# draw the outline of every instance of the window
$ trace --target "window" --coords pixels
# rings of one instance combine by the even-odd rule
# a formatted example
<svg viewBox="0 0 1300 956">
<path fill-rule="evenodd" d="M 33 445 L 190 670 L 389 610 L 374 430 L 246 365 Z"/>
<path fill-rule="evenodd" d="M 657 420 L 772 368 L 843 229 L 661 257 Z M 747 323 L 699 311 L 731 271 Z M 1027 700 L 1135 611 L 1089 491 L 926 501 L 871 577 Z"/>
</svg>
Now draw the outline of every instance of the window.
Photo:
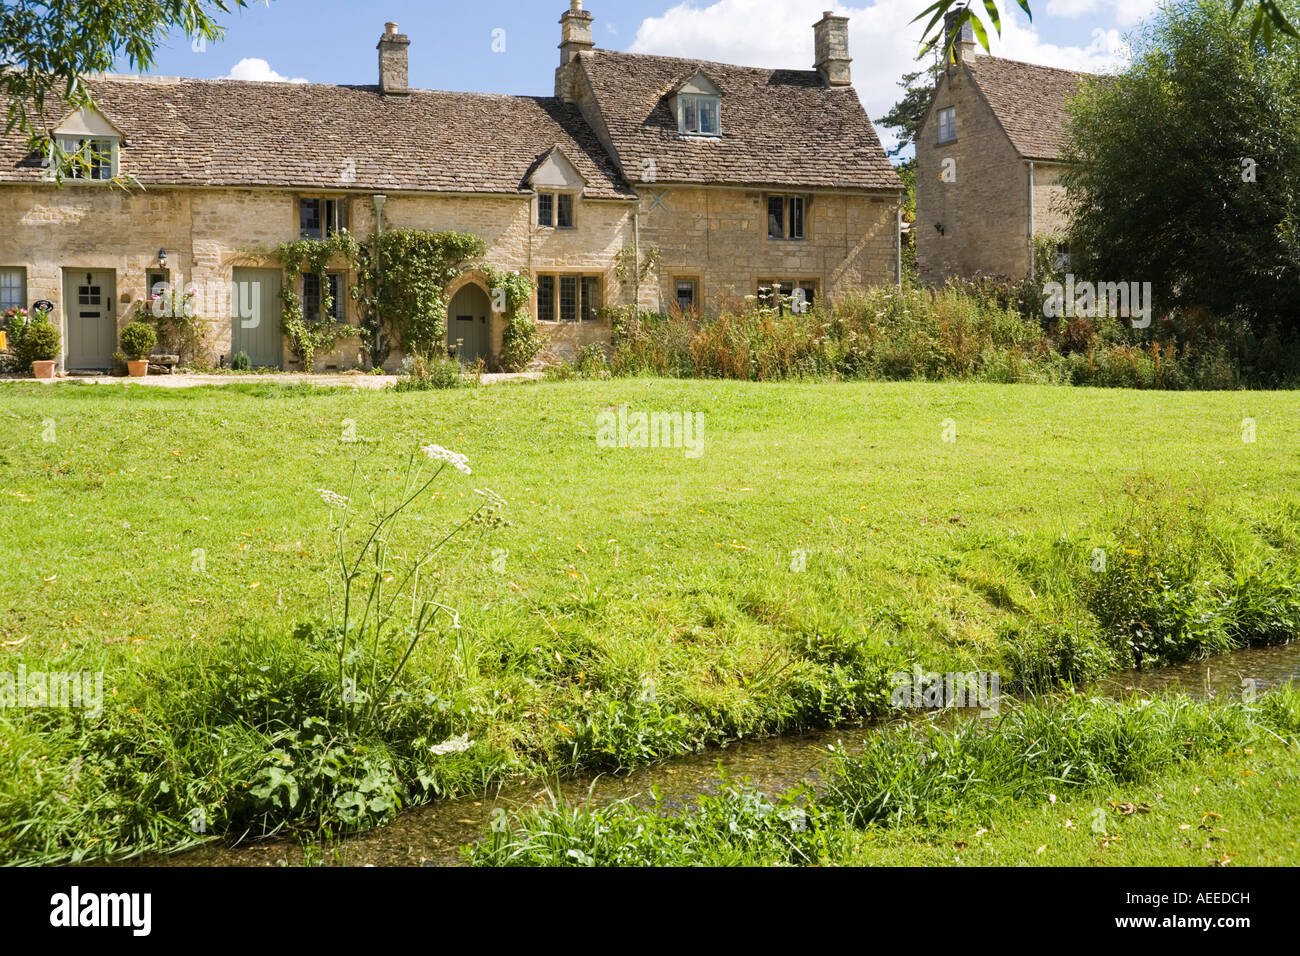
<svg viewBox="0 0 1300 956">
<path fill-rule="evenodd" d="M 538 225 L 544 227 L 574 228 L 574 195 L 570 193 L 539 193 L 538 198 Z"/>
<path fill-rule="evenodd" d="M 26 308 L 25 268 L 0 268 L 0 317 L 11 308 Z"/>
<path fill-rule="evenodd" d="M 338 234 L 346 229 L 346 199 L 305 198 L 299 200 L 300 238 L 319 239 Z"/>
<path fill-rule="evenodd" d="M 941 144 L 955 141 L 956 137 L 955 122 L 955 106 L 939 110 L 937 115 L 938 127 L 938 136 L 937 141 Z"/>
<path fill-rule="evenodd" d="M 302 276 L 302 302 L 303 318 L 307 321 L 319 321 L 321 317 L 321 281 L 319 275 L 305 271 Z M 328 318 L 334 322 L 341 323 L 345 321 L 345 313 L 343 299 L 343 276 L 337 273 L 331 273 L 326 276 L 331 302 Z"/>
<path fill-rule="evenodd" d="M 688 312 L 695 308 L 698 287 L 696 279 L 675 280 L 675 296 L 679 308 L 683 313 Z"/>
<path fill-rule="evenodd" d="M 678 97 L 678 109 L 679 131 L 685 135 L 720 136 L 720 98 L 715 96 L 682 93 Z"/>
<path fill-rule="evenodd" d="M 170 289 L 170 274 L 168 270 L 149 270 L 146 274 L 146 291 L 148 296 L 159 295 L 165 295 Z"/>
<path fill-rule="evenodd" d="M 601 308 L 601 279 L 597 276 L 559 275 L 539 275 L 537 279 L 538 317 L 540 322 L 575 322 L 580 321 L 593 322 L 598 320 L 598 313 Z"/>
<path fill-rule="evenodd" d="M 93 139 L 60 137 L 60 147 L 68 156 L 65 165 L 65 175 L 73 179 L 82 179 L 103 181 L 112 180 L 116 174 L 118 155 L 118 144 L 116 139 Z"/>
<path fill-rule="evenodd" d="M 759 280 L 758 301 L 762 308 L 776 308 L 781 316 L 790 312 L 801 314 L 814 307 L 816 296 L 816 282 L 804 280 L 787 281 L 767 280 Z"/>
<path fill-rule="evenodd" d="M 801 240 L 805 239 L 806 197 L 801 196 L 768 196 L 768 234 L 770 239 L 778 239 Z"/>
<path fill-rule="evenodd" d="M 556 280 L 554 276 L 545 276 L 538 276 L 538 313 L 539 321 L 552 322 L 556 321 L 556 303 L 555 299 L 556 285 Z"/>
</svg>

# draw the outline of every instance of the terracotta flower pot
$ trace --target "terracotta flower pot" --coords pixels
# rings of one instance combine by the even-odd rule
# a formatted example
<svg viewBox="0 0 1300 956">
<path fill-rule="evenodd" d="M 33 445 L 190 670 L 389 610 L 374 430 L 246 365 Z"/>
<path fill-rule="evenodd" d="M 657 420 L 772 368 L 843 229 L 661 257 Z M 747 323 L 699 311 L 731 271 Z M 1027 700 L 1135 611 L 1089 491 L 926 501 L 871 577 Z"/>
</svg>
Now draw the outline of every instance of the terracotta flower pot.
<svg viewBox="0 0 1300 956">
<path fill-rule="evenodd" d="M 34 360 L 32 363 L 33 374 L 36 379 L 51 380 L 55 377 L 55 370 L 57 366 L 57 360 Z"/>
<path fill-rule="evenodd" d="M 137 360 L 127 360 L 128 373 L 130 377 L 146 377 L 148 373 L 148 367 L 149 363 L 147 359 L 141 359 Z"/>
</svg>

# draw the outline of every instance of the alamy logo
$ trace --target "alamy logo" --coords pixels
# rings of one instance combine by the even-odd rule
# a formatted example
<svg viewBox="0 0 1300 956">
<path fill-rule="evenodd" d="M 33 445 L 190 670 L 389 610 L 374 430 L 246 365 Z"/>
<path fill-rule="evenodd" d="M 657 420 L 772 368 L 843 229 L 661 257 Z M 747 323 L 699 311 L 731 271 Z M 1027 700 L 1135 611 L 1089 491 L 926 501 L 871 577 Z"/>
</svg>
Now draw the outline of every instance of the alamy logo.
<svg viewBox="0 0 1300 956">
<path fill-rule="evenodd" d="M 900 672 L 893 675 L 891 682 L 892 686 L 891 703 L 895 708 L 905 709 L 980 708 L 980 717 L 997 716 L 1000 705 L 1000 674 L 983 672 L 951 673 L 924 672 L 918 666 L 911 672 Z"/>
<path fill-rule="evenodd" d="M 54 894 L 51 899 L 50 926 L 61 928 L 94 927 L 126 927 L 132 929 L 134 936 L 141 937 L 151 935 L 151 893 L 82 893 L 77 885 L 73 885 L 69 893 Z"/>
<path fill-rule="evenodd" d="M 0 711 L 10 708 L 51 709 L 82 709 L 91 717 L 100 717 L 103 709 L 103 672 L 28 672 L 25 665 L 19 664 L 16 673 L 0 672 Z"/>
<path fill-rule="evenodd" d="M 597 416 L 597 445 L 601 448 L 619 448 L 642 449 L 656 448 L 683 449 L 686 458 L 700 458 L 704 449 L 704 417 L 702 412 L 632 412 L 624 404 L 616 411 L 602 411 Z"/>
<path fill-rule="evenodd" d="M 1105 316 L 1128 318 L 1134 328 L 1146 328 L 1151 325 L 1152 305 L 1152 282 L 1077 282 L 1074 274 L 1067 274 L 1065 283 L 1048 282 L 1043 285 L 1044 298 L 1043 313 L 1046 318 L 1091 318 Z"/>
</svg>

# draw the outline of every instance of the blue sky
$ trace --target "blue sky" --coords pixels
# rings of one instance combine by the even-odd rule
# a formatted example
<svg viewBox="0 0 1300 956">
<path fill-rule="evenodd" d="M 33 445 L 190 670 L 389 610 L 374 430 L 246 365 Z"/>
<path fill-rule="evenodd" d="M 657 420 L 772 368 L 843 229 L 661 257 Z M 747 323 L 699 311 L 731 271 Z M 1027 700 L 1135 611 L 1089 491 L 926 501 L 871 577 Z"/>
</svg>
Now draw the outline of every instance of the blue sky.
<svg viewBox="0 0 1300 956">
<path fill-rule="evenodd" d="M 250 7 L 222 19 L 228 28 L 224 40 L 196 50 L 186 37 L 173 36 L 159 54 L 155 74 L 365 84 L 376 82 L 376 43 L 386 20 L 395 20 L 411 39 L 411 85 L 421 88 L 549 95 L 558 58 L 559 16 L 568 8 L 568 0 L 381 0 L 372 4 L 349 0 L 255 0 Z M 595 17 L 595 43 L 606 48 L 719 60 L 753 66 L 810 68 L 813 58 L 811 26 L 828 7 L 849 16 L 855 87 L 874 120 L 897 99 L 896 80 L 913 64 L 920 28 L 907 24 L 930 0 L 687 0 L 586 0 L 585 6 Z M 1105 71 L 1125 61 L 1124 39 L 1155 7 L 1158 0 L 1032 0 L 1035 16 L 1032 26 L 1013 2 L 995 54 L 1068 68 Z"/>
</svg>

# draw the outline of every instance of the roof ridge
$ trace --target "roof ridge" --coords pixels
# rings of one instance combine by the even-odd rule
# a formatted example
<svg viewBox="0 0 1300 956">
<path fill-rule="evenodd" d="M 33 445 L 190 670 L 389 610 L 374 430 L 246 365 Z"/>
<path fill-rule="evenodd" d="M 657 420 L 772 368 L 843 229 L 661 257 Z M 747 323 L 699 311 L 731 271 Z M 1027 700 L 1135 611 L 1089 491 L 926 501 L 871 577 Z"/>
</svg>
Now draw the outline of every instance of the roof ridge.
<svg viewBox="0 0 1300 956">
<path fill-rule="evenodd" d="M 985 54 L 981 54 L 965 61 L 967 66 L 976 66 L 982 61 L 994 61 L 1046 70 L 1078 76 L 1101 76 L 1105 74 L 1095 73 L 1090 71 L 1074 70 L 1021 60 Z"/>
</svg>

